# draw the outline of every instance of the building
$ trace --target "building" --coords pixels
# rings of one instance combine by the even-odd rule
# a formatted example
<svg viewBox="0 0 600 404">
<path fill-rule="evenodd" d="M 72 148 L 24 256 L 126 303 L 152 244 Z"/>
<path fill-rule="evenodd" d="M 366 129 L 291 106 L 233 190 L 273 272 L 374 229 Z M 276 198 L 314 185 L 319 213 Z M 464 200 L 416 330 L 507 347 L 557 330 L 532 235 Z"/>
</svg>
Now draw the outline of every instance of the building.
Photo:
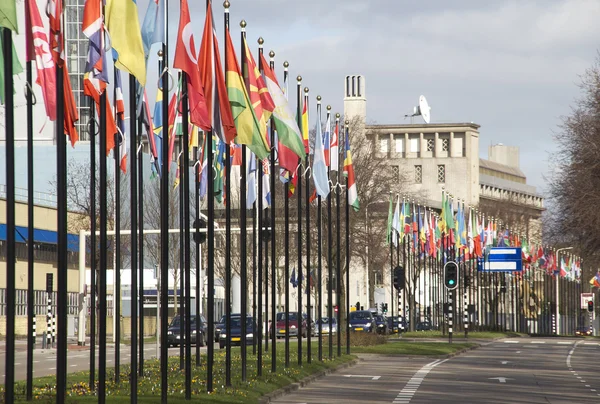
<svg viewBox="0 0 600 404">
<path fill-rule="evenodd" d="M 407 195 L 420 203 L 437 209 L 441 208 L 442 194 L 444 190 L 455 198 L 484 212 L 489 212 L 499 219 L 517 228 L 520 233 L 537 240 L 541 240 L 541 215 L 544 210 L 544 199 L 533 186 L 527 184 L 526 176 L 519 168 L 519 147 L 498 144 L 489 146 L 487 159 L 480 158 L 480 125 L 471 122 L 416 124 L 368 124 L 366 82 L 362 75 L 348 75 L 345 79 L 344 108 L 345 118 L 353 121 L 360 132 L 370 139 L 374 158 L 386 160 L 402 184 L 404 192 L 408 189 Z M 351 272 L 351 285 L 357 285 L 356 290 L 351 287 L 351 301 L 367 302 L 374 299 L 376 303 L 390 302 L 390 276 L 388 267 L 383 269 L 383 282 L 376 285 L 374 292 L 370 292 L 364 267 L 354 268 Z"/>
</svg>

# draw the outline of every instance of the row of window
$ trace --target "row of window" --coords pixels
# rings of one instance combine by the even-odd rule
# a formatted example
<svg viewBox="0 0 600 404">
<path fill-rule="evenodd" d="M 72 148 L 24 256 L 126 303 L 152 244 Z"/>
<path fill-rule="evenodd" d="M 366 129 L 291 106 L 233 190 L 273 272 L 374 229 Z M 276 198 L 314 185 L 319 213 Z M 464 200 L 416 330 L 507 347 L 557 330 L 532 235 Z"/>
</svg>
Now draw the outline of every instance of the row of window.
<svg viewBox="0 0 600 404">
<path fill-rule="evenodd" d="M 50 295 L 45 291 L 36 290 L 34 293 L 34 315 L 47 315 L 49 302 L 51 307 L 51 312 L 56 314 L 56 292 L 52 292 Z M 27 316 L 28 291 L 23 289 L 16 289 L 15 312 L 17 316 Z M 79 308 L 79 297 L 78 293 L 68 293 L 68 300 L 67 315 L 77 315 Z M 7 290 L 3 288 L 4 289 L 0 289 L 0 316 L 5 316 L 7 313 L 6 294 Z"/>
<path fill-rule="evenodd" d="M 423 184 L 423 169 L 422 165 L 414 165 L 414 180 L 416 184 Z M 445 165 L 437 165 L 437 183 L 446 183 L 446 174 Z M 400 178 L 400 166 L 392 166 L 393 174 L 395 178 Z"/>
<path fill-rule="evenodd" d="M 57 262 L 57 244 L 34 243 L 34 254 L 33 259 L 38 262 Z M 28 249 L 26 244 L 22 243 L 17 243 L 15 248 L 16 260 L 28 260 Z M 71 267 L 78 264 L 79 254 L 72 251 L 67 251 L 67 264 Z M 0 240 L 0 259 L 6 260 L 6 240 Z"/>
<path fill-rule="evenodd" d="M 420 152 L 420 138 L 409 138 L 410 152 L 412 153 L 416 153 Z M 395 137 L 394 141 L 395 145 L 395 153 L 404 153 L 404 137 Z M 384 154 L 388 153 L 389 149 L 388 150 L 389 139 L 385 138 L 386 139 L 380 139 L 380 146 L 379 151 Z M 429 152 L 435 152 L 435 143 L 434 139 L 426 139 L 426 150 Z M 447 152 L 449 151 L 449 139 L 441 139 L 442 151 Z"/>
</svg>

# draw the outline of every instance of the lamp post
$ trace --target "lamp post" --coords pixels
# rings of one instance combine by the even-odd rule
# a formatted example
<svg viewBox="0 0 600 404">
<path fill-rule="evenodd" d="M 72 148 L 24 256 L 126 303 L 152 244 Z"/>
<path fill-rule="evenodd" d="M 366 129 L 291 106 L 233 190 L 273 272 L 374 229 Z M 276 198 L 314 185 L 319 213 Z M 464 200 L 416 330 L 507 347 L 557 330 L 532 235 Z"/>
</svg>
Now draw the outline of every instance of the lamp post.
<svg viewBox="0 0 600 404">
<path fill-rule="evenodd" d="M 559 301 L 559 283 L 560 271 L 559 274 L 556 278 L 556 330 L 556 334 L 560 336 L 560 322 Z M 565 247 L 563 248 L 559 248 L 556 252 L 556 258 L 558 262 L 559 260 L 559 254 L 561 251 L 565 251 L 573 249 L 573 247 Z"/>
</svg>

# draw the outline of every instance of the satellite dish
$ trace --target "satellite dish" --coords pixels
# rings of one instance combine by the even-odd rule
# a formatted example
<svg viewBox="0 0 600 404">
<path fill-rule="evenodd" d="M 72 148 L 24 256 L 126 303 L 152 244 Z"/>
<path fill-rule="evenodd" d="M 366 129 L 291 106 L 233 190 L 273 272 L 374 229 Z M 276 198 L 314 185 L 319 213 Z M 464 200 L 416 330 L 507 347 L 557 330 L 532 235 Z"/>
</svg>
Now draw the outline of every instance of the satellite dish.
<svg viewBox="0 0 600 404">
<path fill-rule="evenodd" d="M 422 116 L 425 123 L 429 124 L 430 122 L 430 113 L 431 109 L 428 104 L 426 98 L 422 94 L 419 98 L 419 111 Z"/>
<path fill-rule="evenodd" d="M 407 117 L 411 117 L 411 124 L 412 122 L 412 118 L 415 116 L 422 116 L 425 123 L 429 124 L 431 116 L 430 115 L 431 108 L 428 104 L 426 98 L 422 94 L 419 98 L 419 105 L 413 108 L 413 114 L 411 115 L 405 115 L 405 119 Z"/>
</svg>

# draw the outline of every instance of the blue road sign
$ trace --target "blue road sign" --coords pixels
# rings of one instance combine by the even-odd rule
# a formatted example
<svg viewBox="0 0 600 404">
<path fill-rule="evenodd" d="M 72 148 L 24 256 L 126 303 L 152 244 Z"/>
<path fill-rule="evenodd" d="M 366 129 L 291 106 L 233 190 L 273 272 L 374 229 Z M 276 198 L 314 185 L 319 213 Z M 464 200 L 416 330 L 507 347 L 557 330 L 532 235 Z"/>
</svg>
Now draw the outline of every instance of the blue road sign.
<svg viewBox="0 0 600 404">
<path fill-rule="evenodd" d="M 493 247 L 486 250 L 484 258 L 478 259 L 478 271 L 483 272 L 509 272 L 522 271 L 522 251 L 521 247 Z"/>
</svg>

